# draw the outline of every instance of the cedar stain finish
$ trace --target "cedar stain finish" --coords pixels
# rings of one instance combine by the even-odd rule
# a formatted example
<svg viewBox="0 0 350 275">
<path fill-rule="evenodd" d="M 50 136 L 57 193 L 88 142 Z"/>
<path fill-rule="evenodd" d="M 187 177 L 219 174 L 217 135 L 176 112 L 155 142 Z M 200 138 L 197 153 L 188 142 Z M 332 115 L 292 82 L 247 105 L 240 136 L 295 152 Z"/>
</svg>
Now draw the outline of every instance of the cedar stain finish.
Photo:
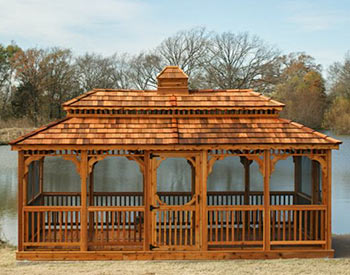
<svg viewBox="0 0 350 275">
<path fill-rule="evenodd" d="M 95 89 L 62 104 L 67 114 L 65 118 L 40 128 L 11 142 L 12 149 L 18 151 L 18 243 L 17 260 L 107 260 L 186 259 L 249 259 L 284 258 L 333 257 L 334 252 L 331 247 L 331 149 L 338 149 L 341 142 L 302 125 L 279 117 L 284 105 L 251 90 L 188 90 L 188 76 L 177 66 L 168 66 L 158 76 L 158 90 L 129 90 Z M 125 157 L 137 163 L 143 176 L 143 192 L 95 192 L 94 188 L 100 184 L 93 177 L 95 165 L 107 157 Z M 43 165 L 45 158 L 57 156 L 74 163 L 81 180 L 81 192 L 44 192 Z M 168 158 L 183 158 L 191 166 L 191 192 L 161 192 L 157 190 L 157 171 L 161 163 Z M 216 162 L 227 157 L 238 157 L 244 171 L 244 191 L 207 191 L 207 180 Z M 270 191 L 270 178 L 276 167 L 276 162 L 292 157 L 294 162 L 294 191 Z M 262 176 L 262 192 L 250 191 L 250 166 L 254 161 L 257 165 Z M 312 162 L 310 176 L 311 195 L 303 192 L 302 171 L 302 161 L 306 158 Z"/>
</svg>

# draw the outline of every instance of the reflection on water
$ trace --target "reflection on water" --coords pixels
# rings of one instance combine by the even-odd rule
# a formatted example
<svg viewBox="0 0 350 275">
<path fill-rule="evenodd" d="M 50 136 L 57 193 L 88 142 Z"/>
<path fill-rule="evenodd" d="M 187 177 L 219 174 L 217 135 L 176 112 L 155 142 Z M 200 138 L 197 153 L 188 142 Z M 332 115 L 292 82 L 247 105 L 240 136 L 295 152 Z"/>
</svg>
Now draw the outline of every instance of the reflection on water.
<svg viewBox="0 0 350 275">
<path fill-rule="evenodd" d="M 11 152 L 9 146 L 0 146 L 0 231 L 1 237 L 9 240 L 12 244 L 16 244 L 17 240 L 17 152 Z M 343 142 L 340 151 L 333 151 L 333 188 L 332 192 L 333 216 L 332 214 L 333 233 L 341 234 L 350 233 L 350 222 L 349 215 L 345 213 L 350 207 L 350 171 L 349 167 L 350 159 L 350 136 L 338 136 Z M 124 159 L 115 160 L 104 164 L 97 164 L 95 181 L 96 183 L 96 191 L 101 191 L 107 188 L 111 191 L 142 191 L 142 178 L 137 164 L 133 164 L 134 166 L 127 165 L 128 160 Z M 62 160 L 57 159 L 45 162 L 45 191 L 80 191 L 80 181 L 75 169 L 74 165 Z M 211 191 L 223 189 L 239 190 L 243 187 L 242 176 L 243 178 L 242 170 L 234 167 L 240 165 L 239 158 L 232 158 L 231 160 L 225 159 L 217 163 L 215 168 L 209 178 L 208 187 Z M 278 163 L 274 174 L 271 180 L 271 190 L 292 190 L 294 184 L 292 169 L 292 159 L 288 157 L 287 161 Z M 160 181 L 172 185 L 180 180 L 177 173 L 169 169 L 164 161 L 159 177 Z M 259 183 L 262 179 L 258 172 L 257 164 L 251 165 L 251 182 L 252 190 L 262 191 L 262 187 Z M 237 177 L 228 176 L 229 168 L 237 172 Z M 176 169 L 180 172 L 183 168 L 184 164 L 179 163 Z M 165 191 L 175 191 L 171 186 L 163 187 Z M 103 188 L 97 185 L 97 182 L 103 182 Z M 106 169 L 101 169 L 100 165 L 104 165 Z M 185 179 L 189 177 L 180 176 Z M 171 165 L 171 160 L 167 163 Z"/>
</svg>

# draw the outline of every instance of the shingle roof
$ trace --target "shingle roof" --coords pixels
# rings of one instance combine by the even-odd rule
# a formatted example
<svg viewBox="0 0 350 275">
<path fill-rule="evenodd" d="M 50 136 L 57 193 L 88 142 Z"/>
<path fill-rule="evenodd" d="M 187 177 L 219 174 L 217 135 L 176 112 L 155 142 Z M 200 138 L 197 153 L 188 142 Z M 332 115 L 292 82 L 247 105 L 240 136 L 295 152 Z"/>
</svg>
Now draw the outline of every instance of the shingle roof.
<svg viewBox="0 0 350 275">
<path fill-rule="evenodd" d="M 130 108 L 170 108 L 174 107 L 193 108 L 218 108 L 216 107 L 247 108 L 268 107 L 275 108 L 281 108 L 285 105 L 251 90 L 204 90 L 192 91 L 188 94 L 161 94 L 154 90 L 147 91 L 139 90 L 118 90 L 96 89 L 63 104 L 64 108 L 81 107 L 107 107 Z"/>
<path fill-rule="evenodd" d="M 329 145 L 333 147 L 341 142 L 297 123 L 279 117 L 279 112 L 285 105 L 248 89 L 208 90 L 195 90 L 189 91 L 187 85 L 187 75 L 178 67 L 171 66 L 165 68 L 158 76 L 158 90 L 131 90 L 95 89 L 62 104 L 69 114 L 66 118 L 43 127 L 13 141 L 11 145 L 68 145 L 191 145 L 254 144 L 261 145 L 265 144 L 298 145 Z"/>
<path fill-rule="evenodd" d="M 16 144 L 24 144 L 49 145 L 53 144 L 62 145 L 79 145 L 83 144 L 98 145 L 106 145 L 111 144 L 115 145 L 138 144 L 170 145 L 183 144 L 181 145 L 194 144 L 200 145 L 209 144 L 337 144 L 339 141 L 317 132 L 309 128 L 285 119 L 277 118 L 83 118 L 71 117 L 60 122 L 31 134 L 26 138 L 17 140 Z"/>
</svg>

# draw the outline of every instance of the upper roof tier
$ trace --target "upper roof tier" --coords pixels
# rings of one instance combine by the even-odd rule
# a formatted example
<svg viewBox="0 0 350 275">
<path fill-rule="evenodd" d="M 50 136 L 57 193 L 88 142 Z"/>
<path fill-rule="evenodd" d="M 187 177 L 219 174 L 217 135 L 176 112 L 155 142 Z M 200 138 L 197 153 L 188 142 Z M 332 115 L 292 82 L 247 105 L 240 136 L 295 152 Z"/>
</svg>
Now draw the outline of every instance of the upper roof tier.
<svg viewBox="0 0 350 275">
<path fill-rule="evenodd" d="M 161 114 L 167 114 L 167 111 L 173 115 L 172 110 L 185 110 L 187 114 L 205 114 L 205 110 L 215 110 L 219 111 L 236 110 L 253 110 L 259 114 L 276 114 L 283 108 L 284 104 L 271 99 L 249 89 L 238 89 L 216 90 L 209 89 L 199 90 L 188 90 L 188 77 L 178 66 L 168 66 L 157 76 L 158 84 L 157 90 L 94 89 L 63 104 L 64 109 L 70 114 L 91 114 L 95 115 L 104 114 L 129 114 L 133 111 L 138 110 L 140 115 L 149 114 L 149 111 L 162 111 Z M 260 110 L 264 110 L 264 112 L 257 112 Z"/>
<path fill-rule="evenodd" d="M 167 93 L 167 94 L 160 93 L 156 90 L 125 90 L 103 89 L 95 89 L 63 104 L 64 110 L 79 109 L 194 109 L 192 110 L 201 109 L 261 109 L 265 110 L 268 109 L 281 110 L 284 104 L 271 99 L 251 90 L 190 90 L 188 94 Z"/>
</svg>

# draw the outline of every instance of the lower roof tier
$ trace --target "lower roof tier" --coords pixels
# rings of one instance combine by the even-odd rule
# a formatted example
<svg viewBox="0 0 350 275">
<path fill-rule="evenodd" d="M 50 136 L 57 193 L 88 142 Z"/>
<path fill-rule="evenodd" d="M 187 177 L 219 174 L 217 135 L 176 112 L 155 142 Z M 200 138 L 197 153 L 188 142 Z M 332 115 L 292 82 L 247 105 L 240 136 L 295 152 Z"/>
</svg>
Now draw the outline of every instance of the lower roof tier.
<svg viewBox="0 0 350 275">
<path fill-rule="evenodd" d="M 236 118 L 232 117 L 218 118 L 122 118 L 102 118 L 69 117 L 40 128 L 11 142 L 10 145 L 184 145 L 254 144 L 293 144 L 336 145 L 342 142 L 334 139 L 295 122 L 277 117 L 267 118 Z"/>
</svg>

